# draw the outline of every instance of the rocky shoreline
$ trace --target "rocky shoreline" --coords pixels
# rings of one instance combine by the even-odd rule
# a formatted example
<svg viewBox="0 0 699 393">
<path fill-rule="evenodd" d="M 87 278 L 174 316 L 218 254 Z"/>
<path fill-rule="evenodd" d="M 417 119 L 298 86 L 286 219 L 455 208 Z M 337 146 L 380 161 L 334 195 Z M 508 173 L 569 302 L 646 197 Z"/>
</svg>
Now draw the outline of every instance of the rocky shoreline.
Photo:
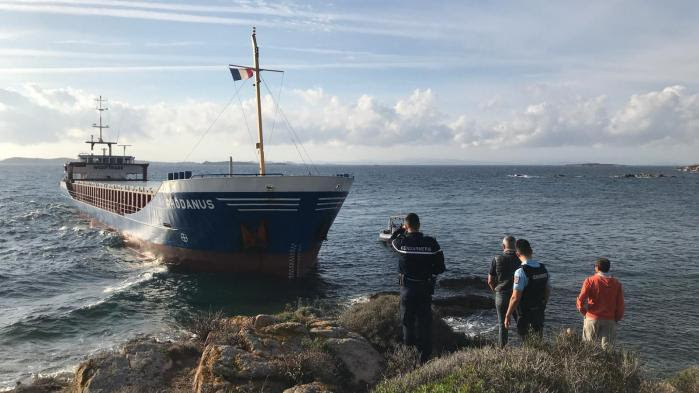
<svg viewBox="0 0 699 393">
<path fill-rule="evenodd" d="M 224 318 L 215 314 L 203 316 L 188 326 L 193 335 L 170 341 L 162 341 L 150 336 L 137 337 L 121 346 L 118 350 L 100 353 L 81 363 L 74 373 L 36 380 L 26 385 L 18 384 L 13 392 L 47 393 L 51 392 L 92 393 L 121 392 L 190 392 L 203 393 L 226 392 L 347 392 L 368 391 L 386 376 L 390 361 L 387 357 L 399 347 L 398 295 L 392 291 L 371 296 L 366 303 L 355 305 L 340 313 L 309 307 L 302 307 L 275 315 L 239 316 Z M 460 296 L 435 298 L 434 351 L 439 354 L 458 349 L 470 342 L 464 335 L 453 332 L 440 317 L 467 315 L 477 310 L 493 308 L 494 304 L 484 279 L 470 277 L 458 280 L 443 280 L 440 285 L 448 290 L 459 289 Z M 417 362 L 416 354 L 412 354 L 413 363 Z"/>
<path fill-rule="evenodd" d="M 458 291 L 458 296 L 435 298 L 432 342 L 435 358 L 421 367 L 417 351 L 399 343 L 398 294 L 382 293 L 370 296 L 367 301 L 340 310 L 305 306 L 287 310 L 275 315 L 237 316 L 225 318 L 215 313 L 204 313 L 189 324 L 190 336 L 164 341 L 148 336 L 137 337 L 115 350 L 94 355 L 80 364 L 75 372 L 18 385 L 11 391 L 17 393 L 181 393 L 185 392 L 204 393 L 246 392 L 323 393 L 433 391 L 508 391 L 509 385 L 504 381 L 490 389 L 479 389 L 492 382 L 484 378 L 499 367 L 512 368 L 511 360 L 541 358 L 542 364 L 570 363 L 575 369 L 578 359 L 560 359 L 566 356 L 577 356 L 584 351 L 597 357 L 595 347 L 580 342 L 579 335 L 567 334 L 553 344 L 535 344 L 536 354 L 528 346 L 516 347 L 504 351 L 493 347 L 488 341 L 454 332 L 441 317 L 466 315 L 484 309 L 493 309 L 494 303 L 483 278 L 443 279 L 438 285 L 447 292 Z M 606 363 L 596 366 L 615 371 L 608 378 L 624 385 L 622 391 L 698 392 L 698 390 L 677 389 L 670 383 L 644 382 L 637 368 L 615 352 L 604 358 Z M 572 391 L 564 387 L 567 381 L 546 376 L 524 391 Z M 689 369 L 689 388 L 699 390 L 699 370 Z M 571 381 L 574 387 L 585 379 Z M 595 391 L 587 389 L 575 389 L 580 392 Z M 467 362 L 476 362 L 466 368 Z"/>
</svg>

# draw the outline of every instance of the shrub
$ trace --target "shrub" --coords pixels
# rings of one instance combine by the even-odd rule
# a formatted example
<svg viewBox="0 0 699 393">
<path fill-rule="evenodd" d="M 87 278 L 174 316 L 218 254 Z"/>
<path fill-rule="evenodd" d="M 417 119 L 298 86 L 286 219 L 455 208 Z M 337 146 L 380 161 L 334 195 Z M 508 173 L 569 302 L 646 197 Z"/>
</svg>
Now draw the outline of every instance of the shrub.
<svg viewBox="0 0 699 393">
<path fill-rule="evenodd" d="M 675 375 L 668 379 L 667 382 L 680 393 L 699 393 L 699 366 L 693 366 L 679 372 Z"/>
<path fill-rule="evenodd" d="M 394 294 L 381 294 L 376 296 L 372 296 L 368 302 L 355 304 L 339 315 L 339 323 L 349 330 L 359 333 L 372 343 L 375 348 L 384 354 L 394 348 L 400 343 L 402 334 L 399 313 L 399 296 Z M 481 345 L 482 341 L 469 339 L 464 335 L 453 331 L 437 314 L 433 312 L 432 334 L 433 354 L 437 355 L 448 352 L 470 345 Z"/>
<path fill-rule="evenodd" d="M 322 317 L 330 317 L 336 315 L 337 303 L 317 299 L 312 299 L 298 298 L 295 303 L 287 303 L 284 308 L 284 310 L 274 315 L 284 322 L 297 322 L 306 324 L 311 321 L 315 320 Z"/>
<path fill-rule="evenodd" d="M 205 341 L 209 333 L 220 327 L 223 319 L 223 313 L 220 309 L 215 311 L 210 309 L 207 311 L 202 311 L 195 314 L 182 324 L 182 327 L 186 330 L 191 332 L 196 335 L 199 340 Z"/>
<path fill-rule="evenodd" d="M 278 360 L 288 379 L 291 385 L 303 384 L 318 381 L 328 384 L 338 384 L 346 379 L 339 365 L 338 360 L 328 353 L 318 349 L 313 348 L 311 349 L 306 349 L 288 356 L 283 357 Z"/>
<path fill-rule="evenodd" d="M 577 393 L 598 392 L 638 392 L 641 388 L 642 381 L 639 363 L 633 355 L 623 351 L 603 350 L 598 344 L 583 342 L 579 336 L 561 333 L 551 342 L 541 342 L 530 345 L 501 349 L 493 347 L 472 348 L 433 360 L 413 372 L 383 381 L 374 391 L 378 393 L 443 391 L 448 392 L 491 392 L 495 393 L 526 392 L 573 392 Z"/>
<path fill-rule="evenodd" d="M 415 347 L 398 344 L 391 349 L 385 354 L 386 362 L 386 368 L 384 374 L 385 379 L 408 373 L 420 366 L 420 357 L 419 353 Z"/>
<path fill-rule="evenodd" d="M 347 329 L 358 333 L 365 337 L 378 350 L 383 353 L 398 344 L 401 336 L 401 327 L 398 312 L 399 306 L 398 301 L 398 297 L 394 295 L 382 295 L 371 299 L 369 302 L 355 304 L 343 312 L 339 317 L 339 323 Z"/>
</svg>

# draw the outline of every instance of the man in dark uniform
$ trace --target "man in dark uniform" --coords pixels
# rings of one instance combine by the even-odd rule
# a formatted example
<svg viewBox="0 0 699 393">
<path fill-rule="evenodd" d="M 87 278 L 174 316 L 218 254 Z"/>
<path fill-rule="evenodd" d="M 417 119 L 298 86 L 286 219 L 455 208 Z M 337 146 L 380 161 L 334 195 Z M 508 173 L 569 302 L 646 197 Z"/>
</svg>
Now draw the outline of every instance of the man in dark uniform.
<svg viewBox="0 0 699 393">
<path fill-rule="evenodd" d="M 420 354 L 422 363 L 427 361 L 431 354 L 432 345 L 431 340 L 431 326 L 432 322 L 431 301 L 434 290 L 435 276 L 445 271 L 444 256 L 438 243 L 433 237 L 425 236 L 419 231 L 420 225 L 419 218 L 416 213 L 411 213 L 406 216 L 403 227 L 394 233 L 391 244 L 394 250 L 399 253 L 400 293 L 400 311 L 403 333 L 403 344 L 416 346 Z"/>
<path fill-rule="evenodd" d="M 504 322 L 506 313 L 512 293 L 514 274 L 520 264 L 520 262 L 515 253 L 515 238 L 512 236 L 506 236 L 502 241 L 503 253 L 493 258 L 488 276 L 488 285 L 495 293 L 495 302 L 498 320 L 498 343 L 501 348 L 507 344 L 508 340 L 508 329 L 505 327 Z"/>
<path fill-rule="evenodd" d="M 509 319 L 516 309 L 518 315 L 517 326 L 517 331 L 524 341 L 531 331 L 541 338 L 543 331 L 545 308 L 550 296 L 551 288 L 549 273 L 544 265 L 532 259 L 533 251 L 528 241 L 524 239 L 518 239 L 515 244 L 516 254 L 521 262 L 520 268 L 514 274 L 513 291 L 505 318 L 505 327 L 509 328 Z"/>
</svg>

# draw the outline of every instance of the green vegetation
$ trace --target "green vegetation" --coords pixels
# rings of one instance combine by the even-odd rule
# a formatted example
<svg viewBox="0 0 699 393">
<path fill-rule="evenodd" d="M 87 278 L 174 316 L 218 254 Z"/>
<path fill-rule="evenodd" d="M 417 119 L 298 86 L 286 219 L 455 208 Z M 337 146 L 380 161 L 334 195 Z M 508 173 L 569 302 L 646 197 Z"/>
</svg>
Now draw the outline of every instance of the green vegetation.
<svg viewBox="0 0 699 393">
<path fill-rule="evenodd" d="M 683 393 L 699 393 L 699 366 L 693 366 L 681 371 L 666 381 L 675 391 Z M 669 391 L 674 391 L 670 389 Z"/>
<path fill-rule="evenodd" d="M 401 329 L 399 314 L 399 297 L 394 294 L 381 294 L 372 297 L 369 302 L 356 304 L 340 314 L 339 319 L 340 324 L 347 329 L 358 333 L 365 337 L 378 351 L 384 354 L 392 350 L 400 343 Z M 453 331 L 441 318 L 434 314 L 432 328 L 433 355 L 438 355 L 469 346 L 484 346 L 485 341 L 478 339 L 471 339 L 464 335 Z"/>
<path fill-rule="evenodd" d="M 604 350 L 597 344 L 583 342 L 577 334 L 560 333 L 551 341 L 534 341 L 520 347 L 510 347 L 503 350 L 493 347 L 469 348 L 431 361 L 417 369 L 383 381 L 375 388 L 374 393 L 393 393 L 404 392 L 475 393 L 556 392 L 567 393 L 620 392 L 640 392 L 699 393 L 699 368 L 689 368 L 666 381 L 655 381 L 645 378 L 637 358 L 631 353 L 621 350 Z"/>
<path fill-rule="evenodd" d="M 372 296 L 369 302 L 356 304 L 342 311 L 336 321 L 337 309 L 327 311 L 319 301 L 312 305 L 301 302 L 270 318 L 276 321 L 304 323 L 309 328 L 320 325 L 343 331 L 337 324 L 362 335 L 380 352 L 383 358 L 376 366 L 375 376 L 383 376 L 383 380 L 374 386 L 375 377 L 370 384 L 358 385 L 353 379 L 357 366 L 342 360 L 334 349 L 329 348 L 329 338 L 324 336 L 296 335 L 284 336 L 286 350 L 265 359 L 258 354 L 244 354 L 234 362 L 253 360 L 249 365 L 230 364 L 231 369 L 259 367 L 266 360 L 270 369 L 280 370 L 276 384 L 267 386 L 267 379 L 235 380 L 221 391 L 278 391 L 281 386 L 288 387 L 312 382 L 324 385 L 336 392 L 416 393 L 523 393 L 527 392 L 568 393 L 610 392 L 615 393 L 699 393 L 699 366 L 690 367 L 665 380 L 654 380 L 645 374 L 636 356 L 626 351 L 602 349 L 598 344 L 583 342 L 579 334 L 561 332 L 550 340 L 532 340 L 520 346 L 512 345 L 503 349 L 452 331 L 444 321 L 435 316 L 433 334 L 435 358 L 421 366 L 417 351 L 400 343 L 400 324 L 398 314 L 398 295 L 386 293 Z M 254 334 L 254 318 L 243 316 L 224 318 L 218 310 L 195 314 L 185 326 L 205 343 L 188 340 L 173 343 L 149 341 L 150 347 L 142 347 L 142 341 L 136 341 L 124 347 L 141 356 L 153 353 L 141 349 L 160 348 L 165 357 L 155 356 L 154 361 L 175 365 L 162 380 L 163 387 L 152 383 L 152 378 L 132 380 L 134 375 L 129 361 L 125 369 L 111 368 L 118 363 L 113 359 L 126 356 L 122 353 L 87 361 L 101 365 L 103 372 L 95 374 L 80 373 L 74 378 L 41 378 L 28 385 L 20 385 L 12 391 L 19 393 L 66 393 L 79 390 L 87 376 L 101 375 L 101 383 L 122 384 L 112 391 L 123 393 L 142 392 L 146 393 L 191 392 L 194 375 L 213 375 L 212 370 L 229 367 L 228 363 L 216 363 L 221 359 L 201 357 L 204 345 L 231 345 L 246 352 L 253 352 L 253 343 L 264 347 L 263 336 Z M 370 349 L 371 354 L 364 352 L 357 358 L 360 370 L 367 367 L 366 359 L 378 356 Z M 128 375 L 132 382 L 110 379 L 110 375 Z"/>
</svg>

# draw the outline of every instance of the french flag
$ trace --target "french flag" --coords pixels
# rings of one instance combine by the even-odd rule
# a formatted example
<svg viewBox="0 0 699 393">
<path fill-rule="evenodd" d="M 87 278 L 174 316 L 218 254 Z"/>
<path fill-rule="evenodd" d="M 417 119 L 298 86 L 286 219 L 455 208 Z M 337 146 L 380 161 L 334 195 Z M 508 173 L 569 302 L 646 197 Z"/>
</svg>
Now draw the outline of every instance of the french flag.
<svg viewBox="0 0 699 393">
<path fill-rule="evenodd" d="M 249 68 L 242 68 L 231 66 L 229 66 L 230 71 L 234 81 L 245 80 L 253 76 L 253 69 Z"/>
</svg>

